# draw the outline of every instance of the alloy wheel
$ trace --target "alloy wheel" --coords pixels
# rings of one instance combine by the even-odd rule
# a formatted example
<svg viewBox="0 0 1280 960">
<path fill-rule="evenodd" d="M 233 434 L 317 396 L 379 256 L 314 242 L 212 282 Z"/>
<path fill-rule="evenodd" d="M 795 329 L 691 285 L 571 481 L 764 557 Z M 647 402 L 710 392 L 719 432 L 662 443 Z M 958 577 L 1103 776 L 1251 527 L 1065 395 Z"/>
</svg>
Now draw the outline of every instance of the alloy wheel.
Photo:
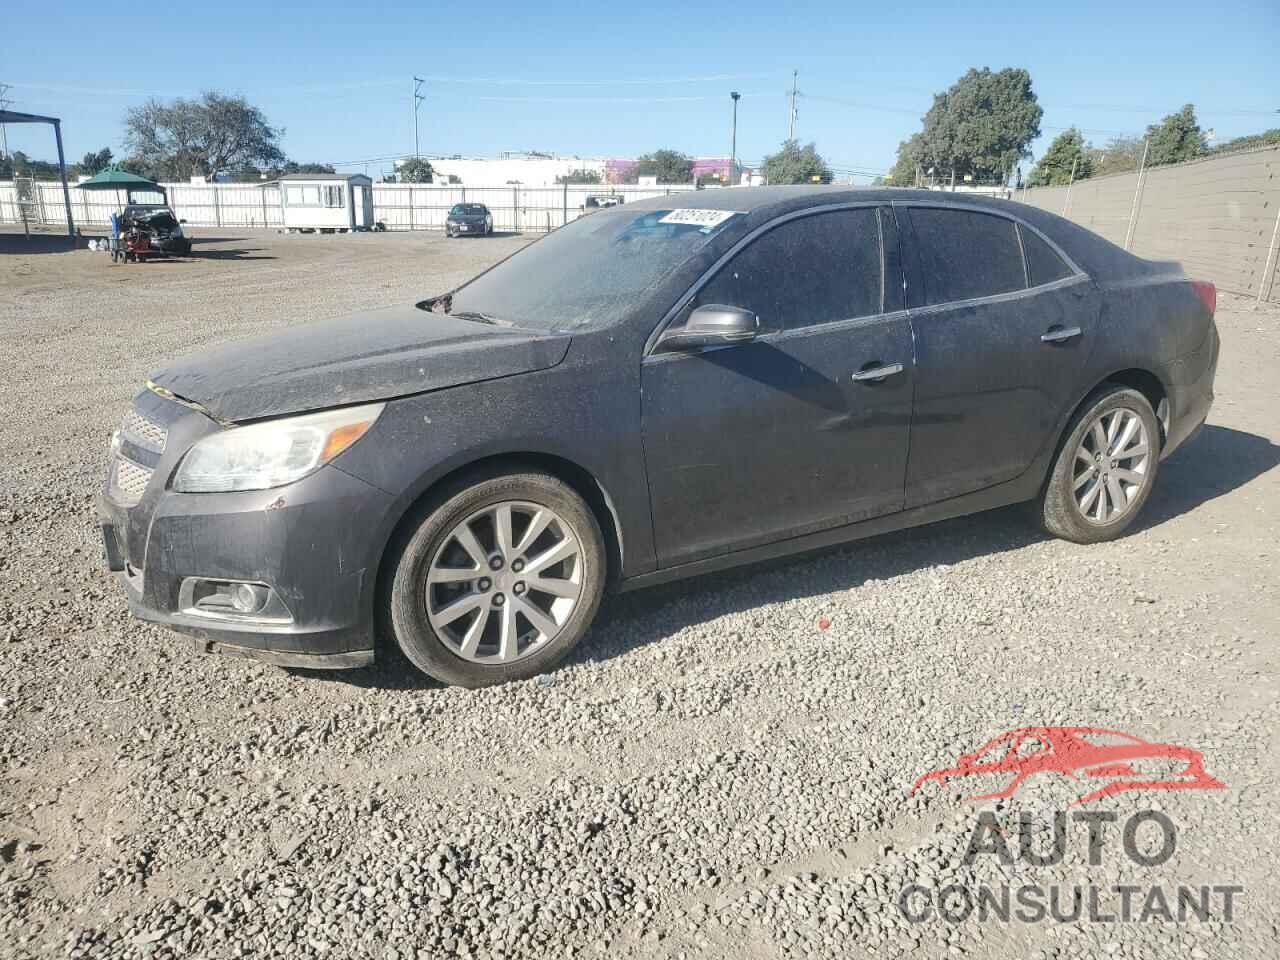
<svg viewBox="0 0 1280 960">
<path fill-rule="evenodd" d="M 1072 477 L 1072 492 L 1078 511 L 1087 522 L 1097 525 L 1111 524 L 1124 517 L 1138 500 L 1148 481 L 1153 450 L 1146 426 L 1139 412 L 1127 407 L 1117 407 L 1100 413 L 1084 432 L 1075 454 Z"/>
<path fill-rule="evenodd" d="M 584 555 L 579 535 L 563 517 L 546 506 L 526 501 L 505 501 L 482 508 L 457 524 L 441 542 L 425 575 L 425 606 L 430 625 L 454 654 L 470 662 L 507 664 L 526 658 L 553 640 L 569 620 L 581 599 Z"/>
</svg>

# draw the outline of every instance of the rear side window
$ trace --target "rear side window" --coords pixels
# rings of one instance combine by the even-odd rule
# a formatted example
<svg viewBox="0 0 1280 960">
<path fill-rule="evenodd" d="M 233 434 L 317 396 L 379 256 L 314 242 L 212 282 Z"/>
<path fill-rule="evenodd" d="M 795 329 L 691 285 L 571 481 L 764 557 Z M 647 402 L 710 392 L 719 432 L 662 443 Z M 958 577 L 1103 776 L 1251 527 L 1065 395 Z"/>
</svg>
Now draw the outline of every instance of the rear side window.
<svg viewBox="0 0 1280 960">
<path fill-rule="evenodd" d="M 1003 218 L 969 211 L 926 208 L 908 208 L 911 222 L 914 228 L 924 279 L 926 303 L 935 304 L 990 296 L 1026 288 L 1026 279 L 1015 224 Z"/>
<path fill-rule="evenodd" d="M 1026 259 L 1029 280 L 1031 287 L 1049 283 L 1071 276 L 1073 271 L 1060 256 L 1040 237 L 1032 231 L 1020 227 L 1019 230 Z"/>
<path fill-rule="evenodd" d="M 830 212 L 799 218 L 779 225 L 753 241 L 725 265 L 696 296 L 691 307 L 714 303 L 739 307 L 757 313 L 762 331 L 795 329 L 840 320 L 874 315 L 881 312 L 882 275 L 878 217 L 874 208 Z"/>
</svg>

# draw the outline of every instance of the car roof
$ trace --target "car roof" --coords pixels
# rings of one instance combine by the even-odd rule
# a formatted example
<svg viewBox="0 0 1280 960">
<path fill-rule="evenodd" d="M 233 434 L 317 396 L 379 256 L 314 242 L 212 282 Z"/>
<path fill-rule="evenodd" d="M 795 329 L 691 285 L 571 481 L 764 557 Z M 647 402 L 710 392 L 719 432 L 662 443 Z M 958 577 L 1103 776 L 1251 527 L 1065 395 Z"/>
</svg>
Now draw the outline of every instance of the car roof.
<svg viewBox="0 0 1280 960">
<path fill-rule="evenodd" d="M 857 188 L 828 185 L 797 185 L 688 190 L 626 204 L 628 212 L 698 208 L 743 213 L 755 224 L 761 224 L 773 218 L 804 209 L 833 204 L 860 203 L 924 203 L 935 206 L 960 206 L 1014 217 L 1043 232 L 1095 281 L 1138 280 L 1154 275 L 1173 276 L 1183 274 L 1177 263 L 1144 260 L 1118 247 L 1084 227 L 1045 210 L 1008 199 L 964 193 L 906 188 L 867 187 Z"/>
<path fill-rule="evenodd" d="M 1015 205 L 1010 201 L 971 194 L 899 188 L 854 188 L 815 184 L 802 185 L 741 187 L 686 191 L 640 201 L 628 205 L 638 209 L 677 209 L 696 208 L 748 213 L 767 211 L 771 208 L 794 209 L 836 203 L 926 201 L 932 203 L 988 206 L 1009 210 Z"/>
</svg>

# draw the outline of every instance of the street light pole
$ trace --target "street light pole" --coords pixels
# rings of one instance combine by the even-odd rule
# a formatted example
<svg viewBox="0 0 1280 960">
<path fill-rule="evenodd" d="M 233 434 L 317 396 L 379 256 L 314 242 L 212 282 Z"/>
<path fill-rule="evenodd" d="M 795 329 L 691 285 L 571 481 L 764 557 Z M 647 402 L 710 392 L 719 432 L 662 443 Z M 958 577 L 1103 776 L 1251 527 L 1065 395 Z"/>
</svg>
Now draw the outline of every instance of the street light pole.
<svg viewBox="0 0 1280 960">
<path fill-rule="evenodd" d="M 732 101 L 732 113 L 731 162 L 729 174 L 730 180 L 730 185 L 732 185 L 737 174 L 736 167 L 736 132 L 737 110 L 738 102 L 740 98 L 740 92 L 734 91 L 730 94 Z"/>
</svg>

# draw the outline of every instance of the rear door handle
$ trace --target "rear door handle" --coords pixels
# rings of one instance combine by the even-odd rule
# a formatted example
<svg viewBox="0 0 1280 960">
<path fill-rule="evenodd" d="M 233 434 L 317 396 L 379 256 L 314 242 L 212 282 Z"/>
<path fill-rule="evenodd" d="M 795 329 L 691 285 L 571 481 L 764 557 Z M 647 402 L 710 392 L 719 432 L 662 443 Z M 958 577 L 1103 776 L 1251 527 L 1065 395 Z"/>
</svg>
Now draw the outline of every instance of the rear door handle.
<svg viewBox="0 0 1280 960">
<path fill-rule="evenodd" d="M 1047 343 L 1054 343 L 1063 342 L 1082 335 L 1082 331 L 1080 327 L 1073 327 L 1065 328 L 1060 327 L 1056 328 L 1052 328 L 1041 336 L 1041 341 Z"/>
<path fill-rule="evenodd" d="M 889 377 L 903 372 L 905 366 L 901 363 L 893 363 L 891 364 L 883 364 L 858 371 L 852 374 L 852 379 L 856 382 L 879 382 Z"/>
</svg>

